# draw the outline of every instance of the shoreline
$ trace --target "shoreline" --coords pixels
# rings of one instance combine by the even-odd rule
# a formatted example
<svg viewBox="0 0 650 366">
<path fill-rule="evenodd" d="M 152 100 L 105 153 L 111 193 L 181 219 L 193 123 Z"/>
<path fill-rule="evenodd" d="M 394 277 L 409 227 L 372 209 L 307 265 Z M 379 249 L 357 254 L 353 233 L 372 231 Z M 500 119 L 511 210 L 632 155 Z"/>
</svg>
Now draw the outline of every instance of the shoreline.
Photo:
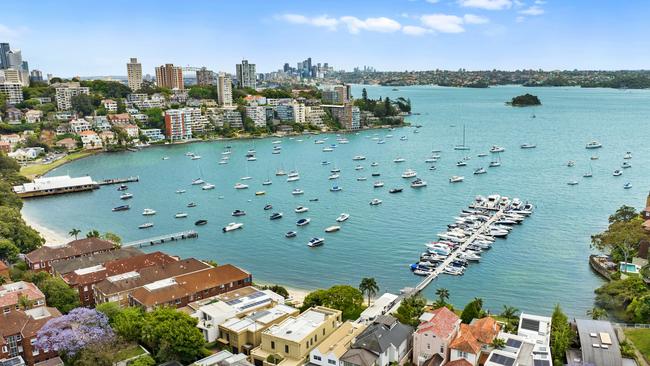
<svg viewBox="0 0 650 366">
<path fill-rule="evenodd" d="M 26 224 L 31 227 L 39 233 L 45 240 L 45 246 L 53 246 L 67 243 L 74 238 L 68 238 L 66 235 L 56 231 L 44 225 L 36 220 L 32 217 L 26 214 L 21 210 L 21 215 Z"/>
</svg>

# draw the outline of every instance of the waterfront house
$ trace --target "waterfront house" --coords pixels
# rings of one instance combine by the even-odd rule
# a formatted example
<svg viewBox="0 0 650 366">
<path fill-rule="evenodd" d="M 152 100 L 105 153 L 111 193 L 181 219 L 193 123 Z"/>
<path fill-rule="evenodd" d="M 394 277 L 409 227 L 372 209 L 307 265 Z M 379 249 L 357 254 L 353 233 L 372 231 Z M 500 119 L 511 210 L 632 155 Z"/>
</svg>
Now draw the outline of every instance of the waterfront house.
<svg viewBox="0 0 650 366">
<path fill-rule="evenodd" d="M 26 365 L 33 366 L 37 363 L 58 357 L 58 352 L 54 350 L 45 350 L 36 348 L 34 345 L 38 331 L 51 319 L 62 315 L 57 309 L 43 306 L 27 310 L 19 310 L 0 316 L 0 363 L 4 359 L 11 359 L 17 357 L 21 357 Z"/>
<path fill-rule="evenodd" d="M 134 306 L 139 306 L 148 311 L 160 306 L 169 306 L 178 308 L 186 306 L 191 302 L 251 285 L 253 275 L 233 265 L 227 264 L 194 272 L 152 282 L 134 290 L 129 295 L 129 305 Z"/>
<path fill-rule="evenodd" d="M 41 120 L 43 116 L 43 111 L 39 110 L 30 110 L 25 113 L 25 118 L 28 124 L 29 123 L 34 123 L 41 122 Z"/>
<path fill-rule="evenodd" d="M 108 261 L 102 264 L 97 264 L 82 268 L 77 269 L 61 276 L 67 285 L 78 290 L 81 306 L 92 307 L 95 305 L 93 286 L 108 277 L 130 272 L 137 269 L 166 264 L 177 261 L 177 259 L 161 252 L 157 251 L 152 253 L 138 255 L 136 256 Z M 118 252 L 117 250 L 111 252 Z"/>
<path fill-rule="evenodd" d="M 468 363 L 475 366 L 480 364 L 479 360 L 484 360 L 490 352 L 490 345 L 494 339 L 500 332 L 500 327 L 494 318 L 488 316 L 480 319 L 475 319 L 469 324 L 461 324 L 458 333 L 449 346 L 450 352 L 450 361 L 447 365 L 452 365 L 460 366 Z"/>
<path fill-rule="evenodd" d="M 77 142 L 75 139 L 71 138 L 65 138 L 60 140 L 55 143 L 56 146 L 64 148 L 69 151 L 71 150 L 75 150 L 77 147 Z"/>
<path fill-rule="evenodd" d="M 413 335 L 413 363 L 417 366 L 428 365 L 443 364 L 449 360 L 449 346 L 456 336 L 460 328 L 461 321 L 457 315 L 446 307 L 441 307 L 434 310 L 424 312 L 420 317 L 420 323 L 415 331 Z"/>
<path fill-rule="evenodd" d="M 297 316 L 292 316 L 279 323 L 268 328 L 262 333 L 260 345 L 251 351 L 251 358 L 255 366 L 269 366 L 273 365 L 284 366 L 298 366 L 305 363 L 311 350 L 315 348 L 341 325 L 341 311 L 321 306 L 317 306 L 309 309 Z"/>
<path fill-rule="evenodd" d="M 52 264 L 52 273 L 58 276 L 62 276 L 78 269 L 86 268 L 106 263 L 110 261 L 138 256 L 144 254 L 142 251 L 133 247 L 128 247 L 124 248 L 120 248 L 115 250 L 85 256 L 81 257 L 62 260 Z"/>
<path fill-rule="evenodd" d="M 343 364 L 347 366 L 387 366 L 392 363 L 402 364 L 409 359 L 412 349 L 412 338 L 413 328 L 407 325 L 400 323 L 395 317 L 388 315 L 380 316 L 360 334 L 352 343 L 350 349 L 342 355 L 340 359 Z"/>
<path fill-rule="evenodd" d="M 141 131 L 144 136 L 145 136 L 152 142 L 160 141 L 165 139 L 165 137 L 161 129 L 142 129 Z"/>
<path fill-rule="evenodd" d="M 0 307 L 3 315 L 22 309 L 24 310 L 41 306 L 45 306 L 45 296 L 36 285 L 30 282 L 18 281 L 19 282 L 10 283 L 0 286 Z M 25 299 L 28 301 L 21 301 L 21 299 Z"/>
<path fill-rule="evenodd" d="M 551 360 L 533 360 L 533 351 L 535 344 L 524 337 L 512 334 L 504 333 L 499 333 L 498 338 L 504 341 L 504 347 L 500 348 L 494 348 L 488 356 L 483 365 L 486 366 L 502 366 L 506 365 L 515 366 L 551 366 Z"/>
<path fill-rule="evenodd" d="M 83 131 L 79 133 L 84 149 L 88 150 L 93 149 L 97 149 L 102 148 L 103 144 L 101 139 L 98 134 L 94 131 Z"/>
<path fill-rule="evenodd" d="M 273 308 L 279 304 L 284 304 L 285 298 L 269 290 L 260 290 L 252 286 L 245 287 L 189 303 L 186 311 L 199 320 L 197 326 L 202 332 L 207 342 L 213 342 L 216 340 L 225 345 L 229 343 L 227 338 L 220 336 L 219 326 L 228 320 L 235 318 L 240 319 L 254 312 Z"/>
<path fill-rule="evenodd" d="M 567 351 L 567 361 L 569 366 L 622 366 L 624 361 L 621 355 L 619 340 L 615 331 L 612 325 L 609 321 L 576 319 L 575 324 L 578 333 L 579 349 L 572 348 Z M 626 365 L 634 364 L 626 361 Z"/>
<path fill-rule="evenodd" d="M 220 335 L 219 342 L 229 347 L 235 352 L 240 352 L 249 355 L 252 349 L 260 345 L 262 333 L 271 326 L 280 323 L 291 316 L 298 316 L 299 310 L 290 306 L 282 304 L 278 304 L 270 308 L 256 311 L 242 318 L 232 318 L 224 322 L 218 326 Z"/>
<path fill-rule="evenodd" d="M 360 314 L 359 321 L 366 323 L 372 323 L 378 316 L 386 314 L 395 304 L 399 296 L 389 293 L 385 293 L 378 298 L 368 307 Z"/>
<path fill-rule="evenodd" d="M 20 162 L 28 161 L 33 160 L 39 157 L 40 155 L 45 153 L 45 149 L 41 147 L 29 147 L 25 148 L 20 148 L 7 155 L 11 157 Z"/>
<path fill-rule="evenodd" d="M 69 131 L 76 134 L 80 134 L 85 131 L 89 131 L 93 130 L 91 125 L 87 120 L 83 119 L 73 119 L 68 123 L 69 129 Z"/>
<path fill-rule="evenodd" d="M 94 130 L 99 132 L 104 131 L 110 131 L 112 127 L 108 120 L 106 116 L 94 116 L 96 117 L 92 117 L 92 125 Z"/>
<path fill-rule="evenodd" d="M 121 307 L 125 307 L 129 305 L 129 297 L 130 293 L 141 287 L 151 283 L 165 279 L 173 278 L 177 276 L 207 269 L 212 267 L 210 265 L 193 258 L 188 258 L 164 265 L 147 267 L 117 275 L 108 277 L 98 283 L 93 287 L 95 302 L 97 304 L 109 302 L 115 302 Z"/>
<path fill-rule="evenodd" d="M 309 365 L 326 366 L 333 366 L 344 365 L 340 360 L 343 355 L 349 350 L 352 343 L 357 336 L 367 328 L 366 324 L 348 321 L 346 321 L 321 343 L 310 352 L 309 361 Z"/>
<path fill-rule="evenodd" d="M 130 138 L 138 138 L 140 129 L 136 125 L 130 124 L 126 124 L 128 125 L 123 126 L 123 128 L 127 134 Z"/>
<path fill-rule="evenodd" d="M 23 140 L 22 139 L 18 134 L 7 134 L 3 135 L 0 135 L 0 141 L 6 142 L 9 143 L 12 149 L 19 143 Z"/>
<path fill-rule="evenodd" d="M 116 144 L 116 137 L 114 132 L 110 131 L 103 131 L 99 133 L 99 137 L 101 140 L 104 146 Z"/>
<path fill-rule="evenodd" d="M 37 271 L 46 271 L 52 274 L 52 264 L 63 260 L 116 250 L 116 246 L 113 242 L 97 238 L 86 238 L 75 240 L 63 245 L 53 245 L 43 246 L 29 253 L 25 257 L 26 263 L 30 270 Z"/>
</svg>

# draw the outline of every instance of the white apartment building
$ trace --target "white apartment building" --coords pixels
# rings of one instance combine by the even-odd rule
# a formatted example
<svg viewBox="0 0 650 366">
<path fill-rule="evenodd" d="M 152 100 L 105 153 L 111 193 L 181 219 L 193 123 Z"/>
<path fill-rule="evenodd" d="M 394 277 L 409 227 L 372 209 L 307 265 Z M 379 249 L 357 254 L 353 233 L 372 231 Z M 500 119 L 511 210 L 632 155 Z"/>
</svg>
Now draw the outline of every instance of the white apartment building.
<svg viewBox="0 0 650 366">
<path fill-rule="evenodd" d="M 62 86 L 56 88 L 56 100 L 58 109 L 67 111 L 72 109 L 71 100 L 72 97 L 77 96 L 83 94 L 89 95 L 89 87 L 81 87 L 79 83 L 73 83 L 68 83 Z"/>
<path fill-rule="evenodd" d="M 141 89 L 143 79 L 142 76 L 142 65 L 138 62 L 137 58 L 130 58 L 130 62 L 127 65 L 127 83 L 129 88 L 134 92 Z"/>
<path fill-rule="evenodd" d="M 75 134 L 79 134 L 84 131 L 88 131 L 92 130 L 92 128 L 91 123 L 84 119 L 76 119 L 69 122 L 69 130 Z"/>
<path fill-rule="evenodd" d="M 262 106 L 246 106 L 246 116 L 252 119 L 256 127 L 266 127 L 266 108 Z"/>
<path fill-rule="evenodd" d="M 22 86 L 20 83 L 10 82 L 0 83 L 0 93 L 6 95 L 6 99 L 7 103 L 12 104 L 17 104 L 22 102 L 23 100 Z"/>
<path fill-rule="evenodd" d="M 101 101 L 104 107 L 108 113 L 117 113 L 118 109 L 118 105 L 117 102 L 111 99 L 105 99 Z"/>
<path fill-rule="evenodd" d="M 223 107 L 224 106 L 232 106 L 232 81 L 230 76 L 224 72 L 220 72 L 217 79 L 218 99 L 218 104 Z"/>
</svg>

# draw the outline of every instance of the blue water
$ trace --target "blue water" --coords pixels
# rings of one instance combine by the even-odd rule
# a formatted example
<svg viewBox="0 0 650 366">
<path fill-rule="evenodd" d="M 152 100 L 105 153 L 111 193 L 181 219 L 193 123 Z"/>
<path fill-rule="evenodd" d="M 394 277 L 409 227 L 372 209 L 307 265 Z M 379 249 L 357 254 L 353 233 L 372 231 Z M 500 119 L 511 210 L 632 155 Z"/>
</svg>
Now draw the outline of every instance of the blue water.
<svg viewBox="0 0 650 366">
<path fill-rule="evenodd" d="M 91 192 L 25 201 L 25 212 L 39 222 L 57 231 L 68 232 L 73 227 L 115 232 L 128 241 L 188 229 L 199 230 L 199 239 L 162 245 L 147 249 L 235 264 L 250 270 L 257 279 L 307 289 L 342 283 L 357 285 L 362 277 L 375 276 L 382 290 L 396 292 L 407 286 L 413 286 L 421 279 L 412 275 L 408 268 L 423 250 L 423 243 L 433 239 L 476 195 L 496 193 L 534 202 L 537 208 L 533 216 L 485 254 L 480 264 L 472 265 L 463 277 L 444 276 L 432 283 L 424 294 L 433 299 L 436 287 L 449 288 L 452 302 L 461 306 L 474 297 L 483 297 L 486 307 L 499 312 L 504 303 L 532 313 L 549 313 L 557 302 L 571 315 L 580 316 L 593 306 L 593 291 L 602 281 L 588 267 L 590 235 L 607 227 L 607 216 L 622 204 L 643 207 L 648 189 L 650 91 L 622 91 L 606 89 L 496 87 L 488 89 L 460 89 L 419 86 L 399 88 L 367 87 L 369 96 L 402 96 L 410 98 L 418 115 L 408 118 L 411 123 L 424 125 L 416 135 L 413 128 L 368 131 L 348 135 L 350 144 L 341 144 L 329 154 L 310 139 L 282 139 L 282 154 L 271 155 L 273 139 L 201 143 L 150 148 L 137 153 L 101 154 L 60 167 L 49 174 L 91 175 L 94 179 L 139 175 L 142 181 L 129 185 L 131 211 L 114 213 L 110 208 L 123 204 L 114 185 Z M 496 143 L 507 148 L 501 155 L 502 165 L 481 176 L 472 176 L 474 168 L 487 165 L 491 157 L 475 157 Z M 526 91 L 538 95 L 544 105 L 532 108 L 511 108 L 503 102 Z M 414 168 L 429 186 L 421 190 L 410 189 L 400 175 L 406 168 Z M 326 234 L 322 231 L 343 211 L 352 214 L 339 233 Z M 289 183 L 273 174 L 278 167 L 300 170 L 301 181 Z M 622 177 L 612 177 L 612 171 L 621 165 L 625 151 L 633 152 L 632 169 L 626 169 Z M 443 150 L 436 171 L 430 171 L 424 161 L 434 148 Z M 189 182 L 199 176 L 218 187 L 206 192 Z M 220 231 L 225 224 L 235 221 L 245 223 L 245 229 L 225 234 Z M 268 202 L 285 215 L 281 220 L 269 221 L 270 212 L 262 209 Z M 468 152 L 452 151 L 462 138 L 462 126 L 466 124 Z M 326 237 L 325 246 L 314 249 L 306 248 L 307 241 L 314 236 Z M 233 146 L 229 165 L 217 165 L 225 145 Z M 233 185 L 244 176 L 253 176 L 248 190 L 234 190 Z M 366 154 L 365 170 L 357 173 L 352 156 Z M 340 179 L 334 183 L 327 179 L 334 164 L 342 170 Z M 249 147 L 257 150 L 258 161 L 248 163 L 244 156 Z M 585 144 L 595 138 L 605 146 L 598 150 L 585 150 Z M 454 163 L 466 155 L 473 156 L 467 167 L 456 167 Z M 453 175 L 465 175 L 465 183 L 448 184 L 448 178 Z M 311 224 L 298 228 L 294 222 L 300 217 L 311 217 Z M 149 219 L 140 215 L 144 208 L 153 208 L 159 212 Z M 392 186 L 405 186 L 404 193 L 391 195 L 386 192 Z M 310 212 L 298 215 L 292 211 L 297 205 L 309 206 Z M 157 226 L 147 230 L 137 230 L 138 225 L 151 220 Z M 229 216 L 234 209 L 246 210 L 247 216 L 236 218 Z M 283 237 L 288 230 L 298 230 L 298 237 L 289 240 Z M 393 134 L 382 146 L 369 137 L 382 137 Z M 521 143 L 537 143 L 537 149 L 520 150 Z M 192 161 L 184 155 L 189 150 L 204 158 Z M 372 184 L 378 178 L 386 183 L 385 188 L 373 189 Z M 174 219 L 175 212 L 188 211 L 190 218 Z M 193 222 L 202 217 L 210 224 L 195 228 Z M 380 207 L 367 204 L 374 197 L 384 200 Z M 290 195 L 295 186 L 306 191 L 303 196 Z M 343 192 L 328 192 L 333 183 L 342 186 Z M 399 155 L 408 161 L 397 165 L 391 161 Z M 263 188 L 261 182 L 270 176 L 274 183 Z M 190 200 L 199 203 L 197 208 L 185 208 Z M 593 169 L 592 179 L 582 178 L 582 174 Z M 370 177 L 371 170 L 381 172 L 381 178 Z M 623 183 L 632 182 L 633 189 L 623 190 Z M 254 196 L 256 190 L 266 190 L 266 196 Z M 566 166 L 567 160 L 577 161 L 573 169 Z M 574 179 L 581 183 L 575 187 L 565 184 Z M 332 161 L 332 166 L 320 166 L 322 160 Z M 176 189 L 187 189 L 186 195 L 175 194 Z M 365 182 L 356 181 L 357 176 L 368 176 Z M 360 87 L 354 87 L 354 95 L 361 96 Z M 335 143 L 335 136 L 330 134 L 327 143 Z M 376 169 L 369 166 L 373 160 L 380 164 Z M 590 161 L 590 155 L 598 155 L 600 160 Z M 307 202 L 318 196 L 319 202 Z M 398 140 L 403 134 L 409 141 Z"/>
</svg>

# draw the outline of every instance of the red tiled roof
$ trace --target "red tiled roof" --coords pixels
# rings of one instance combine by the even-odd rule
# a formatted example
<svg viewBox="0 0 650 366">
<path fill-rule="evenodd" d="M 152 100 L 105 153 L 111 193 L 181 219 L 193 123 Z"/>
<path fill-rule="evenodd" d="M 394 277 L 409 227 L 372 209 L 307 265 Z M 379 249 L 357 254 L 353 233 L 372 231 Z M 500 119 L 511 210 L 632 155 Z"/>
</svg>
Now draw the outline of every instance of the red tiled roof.
<svg viewBox="0 0 650 366">
<path fill-rule="evenodd" d="M 93 253 L 103 251 L 115 249 L 115 244 L 109 241 L 98 238 L 85 238 L 69 242 L 66 246 L 44 246 L 31 252 L 26 255 L 26 258 L 32 263 L 44 261 L 48 261 Z"/>
<path fill-rule="evenodd" d="M 33 338 L 41 328 L 49 319 L 61 316 L 61 313 L 55 308 L 46 307 L 42 309 L 48 312 L 50 316 L 45 316 L 35 319 L 30 316 L 24 311 L 20 310 L 11 312 L 0 316 L 0 340 L 10 335 L 21 334 L 22 338 Z"/>
<path fill-rule="evenodd" d="M 46 298 L 37 286 L 32 283 L 28 282 L 21 281 L 1 286 L 0 287 L 0 308 L 7 306 L 13 306 L 18 304 L 20 296 L 25 296 L 31 301 L 33 301 Z M 17 289 L 4 292 L 9 287 Z"/>
<path fill-rule="evenodd" d="M 461 359 L 463 358 L 459 359 L 446 363 L 445 366 L 473 366 L 470 362 L 465 359 Z"/>
<path fill-rule="evenodd" d="M 472 333 L 470 326 L 466 324 L 461 324 L 460 330 L 456 337 L 449 346 L 451 349 L 455 349 L 460 351 L 474 354 L 478 354 L 480 352 L 481 346 L 479 342 L 476 338 Z"/>
<path fill-rule="evenodd" d="M 422 322 L 417 329 L 417 333 L 433 332 L 437 337 L 446 338 L 453 333 L 455 326 L 460 319 L 457 315 L 446 307 L 441 307 L 430 312 L 429 313 L 433 316 L 430 320 Z"/>
<path fill-rule="evenodd" d="M 475 336 L 478 341 L 485 344 L 490 344 L 498 334 L 500 330 L 500 327 L 494 318 L 489 316 L 482 318 L 473 320 L 470 325 L 472 332 Z"/>
</svg>

